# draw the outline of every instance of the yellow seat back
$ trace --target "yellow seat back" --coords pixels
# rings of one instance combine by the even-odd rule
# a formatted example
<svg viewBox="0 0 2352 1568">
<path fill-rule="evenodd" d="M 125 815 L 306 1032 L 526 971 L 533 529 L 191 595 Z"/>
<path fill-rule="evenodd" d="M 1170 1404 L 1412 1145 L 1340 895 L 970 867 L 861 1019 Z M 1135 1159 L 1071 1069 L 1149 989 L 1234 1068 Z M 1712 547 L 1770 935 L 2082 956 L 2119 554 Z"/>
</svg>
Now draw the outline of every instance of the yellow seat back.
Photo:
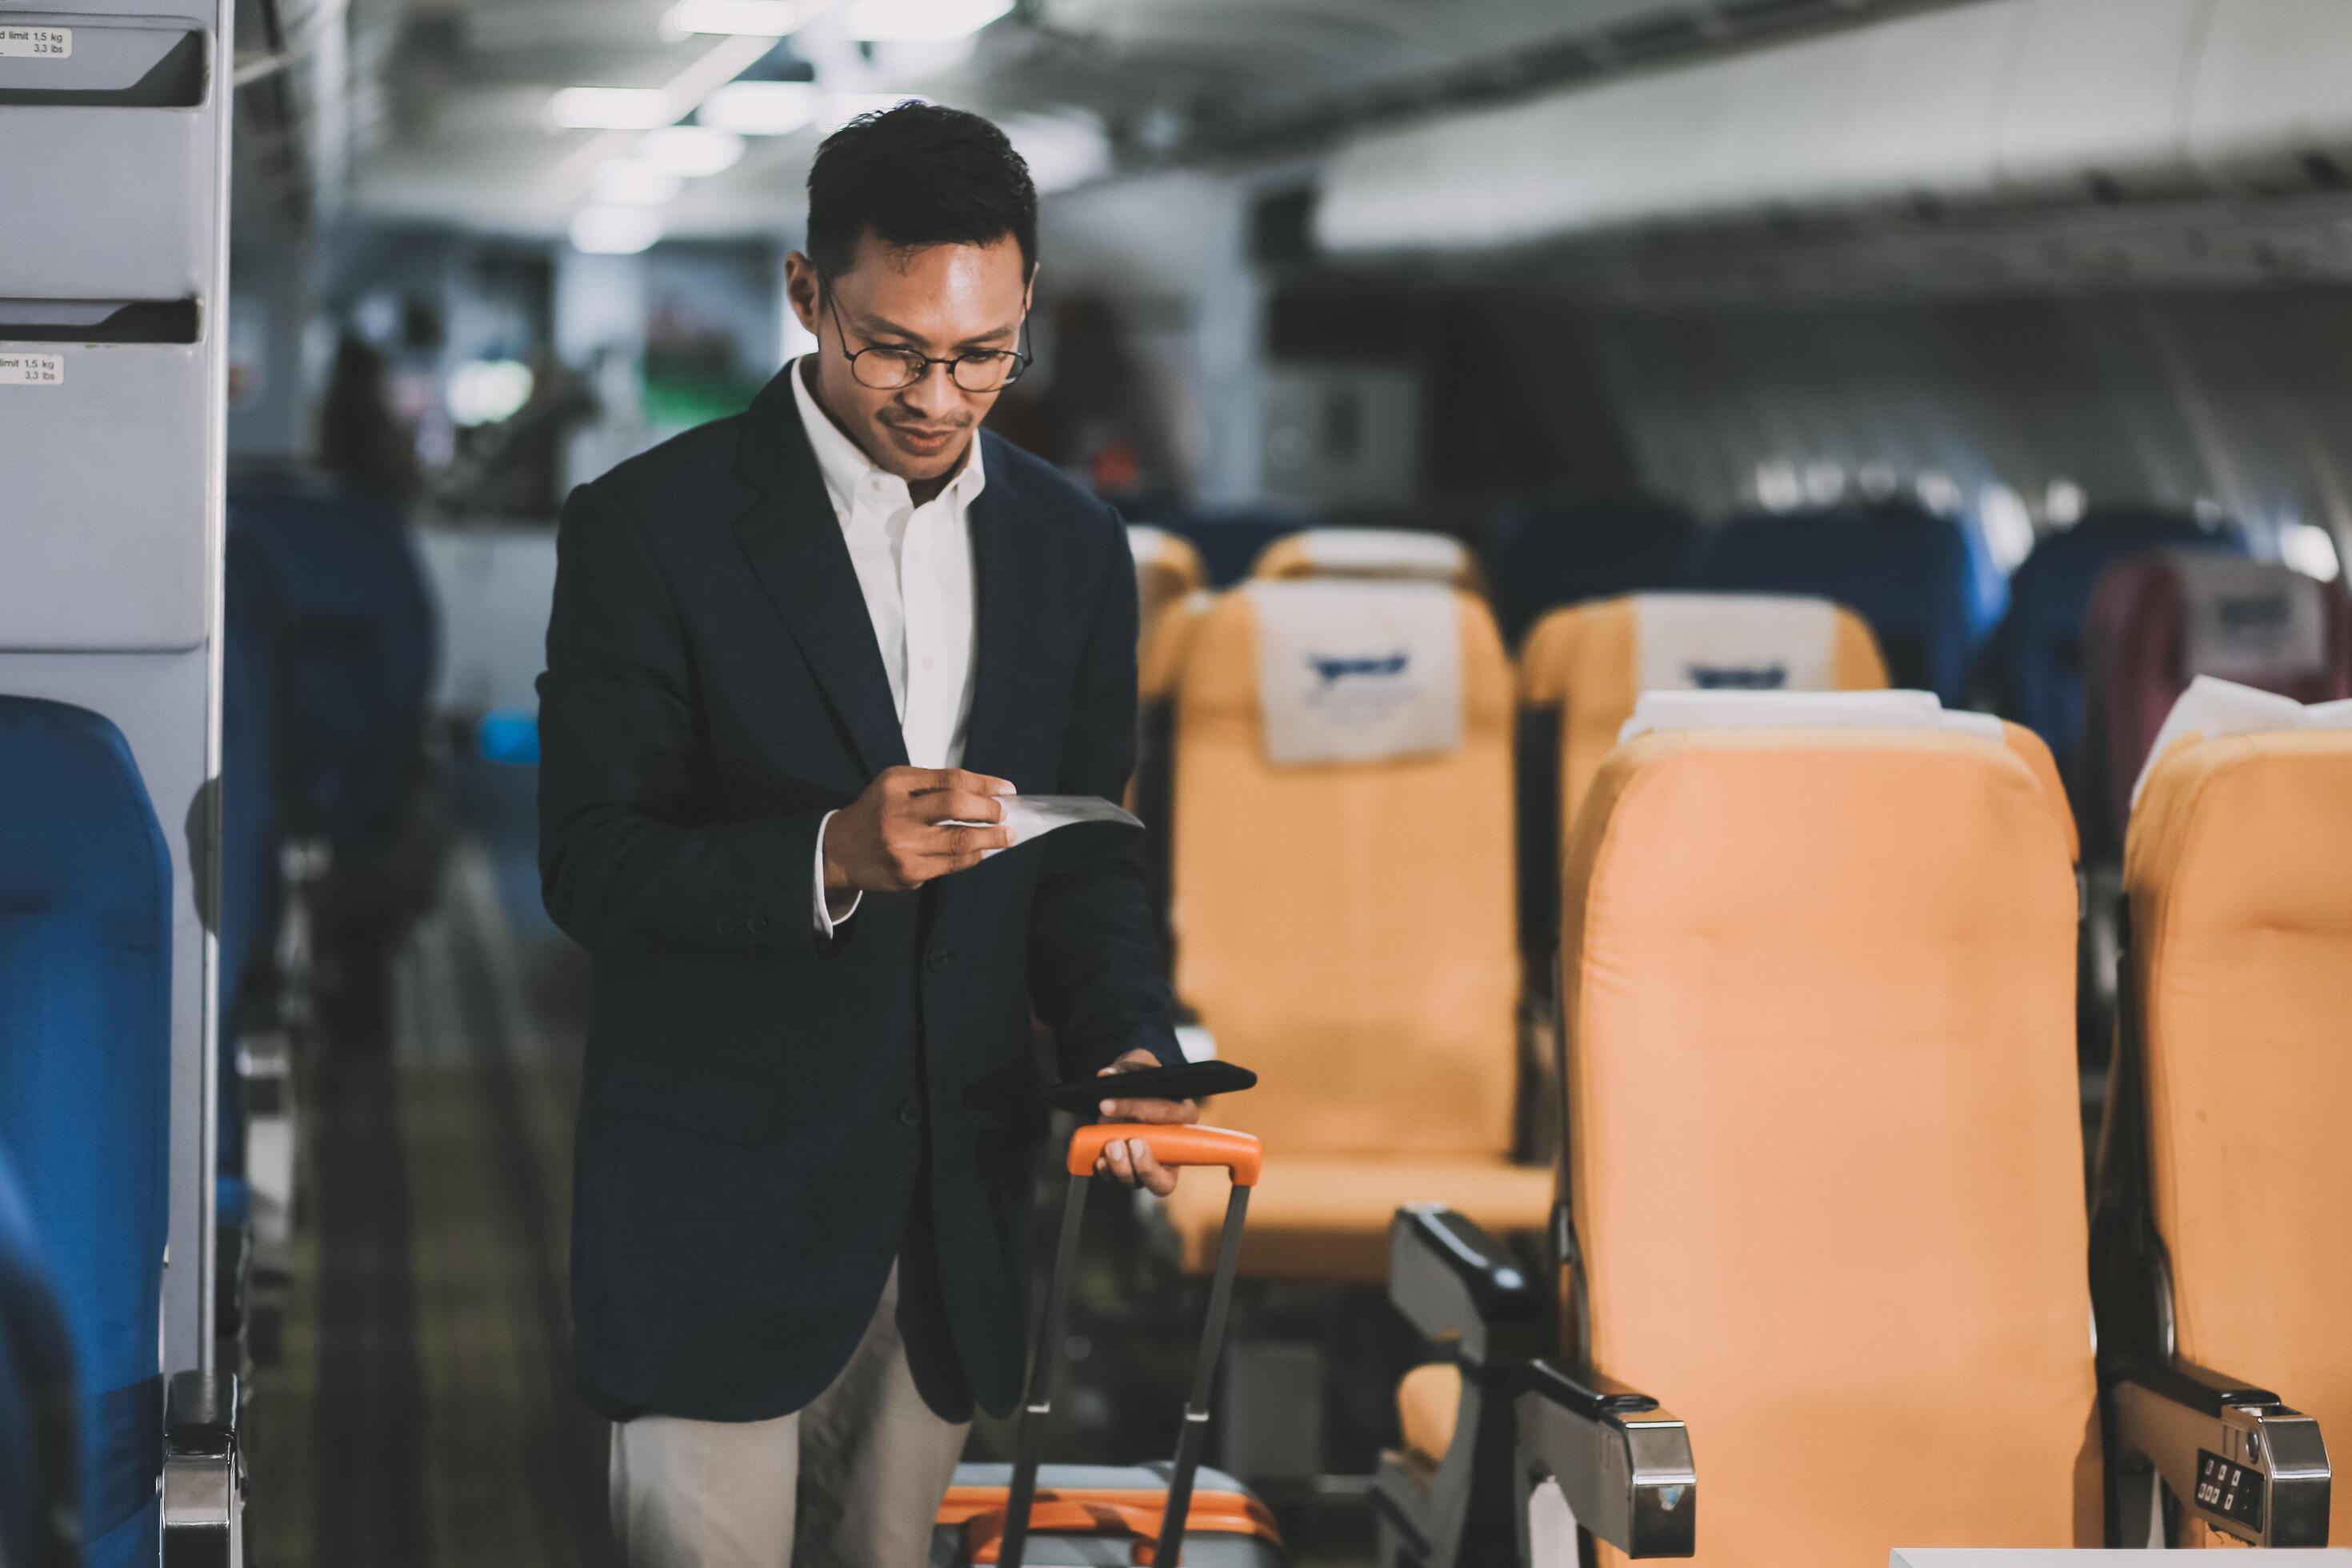
<svg viewBox="0 0 2352 1568">
<path fill-rule="evenodd" d="M 1474 555 L 1465 544 L 1449 535 L 1427 531 L 1331 527 L 1305 530 L 1274 541 L 1252 566 L 1254 579 L 1347 578 L 1440 582 L 1476 593 L 1483 582 Z"/>
<path fill-rule="evenodd" d="M 2059 1547 L 2096 1543 L 2101 1510 L 2074 1033 L 2075 895 L 2063 828 L 2032 768 L 1996 737 L 1941 729 L 1688 730 L 1637 735 L 1601 763 L 1569 845 L 1561 910 L 1568 1049 L 1568 1177 L 1587 1282 L 1585 1322 L 1593 1368 L 1651 1394 L 1688 1422 L 1704 1498 L 1697 1558 L 1727 1568 L 1878 1568 L 1898 1544 Z"/>
<path fill-rule="evenodd" d="M 1260 692 L 1261 605 L 1287 592 L 1397 593 L 1392 585 L 1259 583 L 1219 598 L 1198 626 L 1178 693 L 1173 889 L 1177 992 L 1217 1037 L 1220 1053 L 1261 1073 L 1260 1088 L 1218 1107 L 1219 1117 L 1257 1134 L 1285 1155 L 1503 1156 L 1510 1147 L 1516 1082 L 1512 1026 L 1518 971 L 1513 944 L 1508 667 L 1490 614 L 1473 595 L 1452 592 L 1461 637 L 1461 744 L 1446 754 L 1281 767 L 1267 760 Z"/>
<path fill-rule="evenodd" d="M 2261 1381 L 2336 1436 L 2352 1430 L 2352 1247 L 2346 1246 L 2352 1195 L 2352 1054 L 2344 1047 L 2352 1019 L 2352 731 L 2315 730 L 2187 739 L 2167 749 L 2150 771 L 2129 824 L 2125 876 L 2133 924 L 2132 985 L 2145 1086 L 2151 1209 L 2170 1260 L 2178 1355 L 2192 1363 Z M 2337 1510 L 2330 1542 L 2352 1544 L 2352 1522 Z"/>
<path fill-rule="evenodd" d="M 1205 584 L 1204 566 L 1195 546 L 1182 536 L 1156 527 L 1133 524 L 1127 530 L 1137 574 L 1139 637 L 1148 639 L 1160 613 Z"/>
</svg>

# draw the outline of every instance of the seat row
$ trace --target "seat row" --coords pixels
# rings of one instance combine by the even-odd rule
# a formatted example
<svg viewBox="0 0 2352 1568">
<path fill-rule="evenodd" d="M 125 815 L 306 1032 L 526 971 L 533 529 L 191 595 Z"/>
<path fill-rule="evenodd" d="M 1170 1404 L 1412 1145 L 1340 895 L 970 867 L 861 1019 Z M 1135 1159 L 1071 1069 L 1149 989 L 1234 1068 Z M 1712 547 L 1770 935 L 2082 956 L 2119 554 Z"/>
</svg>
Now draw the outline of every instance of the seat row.
<svg viewBox="0 0 2352 1568">
<path fill-rule="evenodd" d="M 1541 1272 L 1454 1209 L 1412 1205 L 1391 1226 L 1392 1298 L 1445 1352 L 1400 1391 L 1405 1442 L 1379 1477 L 1383 1564 L 1561 1563 L 1669 1555 L 1733 1564 L 1882 1564 L 1900 1546 L 2322 1545 L 2352 1533 L 2332 1523 L 2326 1430 L 2352 1428 L 2352 1351 L 2338 1331 L 2352 1305 L 2352 1167 L 2338 1135 L 2352 1093 L 2335 1039 L 2352 994 L 2352 710 L 2316 708 L 2205 680 L 2182 700 L 2138 788 L 2129 826 L 2125 1008 L 2091 1218 L 2082 1204 L 2072 1049 L 2075 889 L 2063 800 L 1991 721 L 1926 709 L 1897 692 L 1823 698 L 1669 694 L 1649 698 L 1595 776 L 1554 885 L 1560 902 L 1562 1144 Z"/>
</svg>

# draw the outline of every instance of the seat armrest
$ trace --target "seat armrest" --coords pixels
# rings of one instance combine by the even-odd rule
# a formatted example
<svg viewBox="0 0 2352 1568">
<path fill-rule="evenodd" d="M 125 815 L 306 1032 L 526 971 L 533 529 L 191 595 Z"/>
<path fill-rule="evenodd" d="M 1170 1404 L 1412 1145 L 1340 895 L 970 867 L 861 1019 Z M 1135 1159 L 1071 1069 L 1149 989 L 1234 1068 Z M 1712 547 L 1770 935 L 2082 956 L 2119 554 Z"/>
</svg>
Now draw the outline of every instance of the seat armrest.
<svg viewBox="0 0 2352 1568">
<path fill-rule="evenodd" d="M 173 1375 L 168 1385 L 163 1434 L 163 1521 L 164 1568 L 236 1568 L 241 1563 L 243 1462 L 238 1441 L 238 1381 L 232 1373 L 183 1372 Z"/>
<path fill-rule="evenodd" d="M 2327 1543 L 2332 1472 L 2317 1421 L 2289 1407 L 2270 1391 L 2181 1363 L 2118 1355 L 2105 1367 L 2105 1377 L 2119 1458 L 2137 1458 L 2155 1468 L 2184 1509 L 2231 1536 L 2259 1547 L 2323 1546 Z"/>
<path fill-rule="evenodd" d="M 1519 1471 L 1532 1482 L 1556 1481 L 1577 1523 L 1633 1558 L 1689 1557 L 1696 1550 L 1696 1475 L 1686 1428 L 1653 1397 L 1603 1378 L 1576 1373 L 1541 1359 L 1528 1365 L 1519 1378 L 1517 1403 Z"/>
<path fill-rule="evenodd" d="M 1512 1256 L 1481 1227 L 1442 1204 L 1422 1204 L 1399 1208 L 1391 1226 L 1391 1300 L 1415 1329 L 1432 1340 L 1452 1344 L 1465 1365 L 1474 1369 L 1524 1362 L 1536 1353 L 1542 1302 L 1535 1283 Z"/>
</svg>

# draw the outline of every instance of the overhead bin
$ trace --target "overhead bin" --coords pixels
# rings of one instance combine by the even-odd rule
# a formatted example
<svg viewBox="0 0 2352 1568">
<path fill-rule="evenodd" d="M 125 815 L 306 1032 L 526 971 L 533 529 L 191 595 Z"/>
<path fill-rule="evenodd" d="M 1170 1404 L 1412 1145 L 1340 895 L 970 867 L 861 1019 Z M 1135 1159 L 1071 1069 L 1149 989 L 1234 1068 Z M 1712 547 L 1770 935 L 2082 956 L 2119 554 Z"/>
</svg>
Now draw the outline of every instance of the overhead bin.
<svg viewBox="0 0 2352 1568">
<path fill-rule="evenodd" d="M 2282 192 L 2338 186 L 2352 177 L 2352 95 L 2345 89 L 2345 65 L 2352 57 L 2352 7 L 2338 0 L 2217 0 L 2200 56 L 2189 109 L 2189 156 L 2203 176 L 2226 188 Z"/>
<path fill-rule="evenodd" d="M 0 296 L 58 299 L 181 300 L 202 293 L 212 267 L 215 119 L 205 104 L 214 50 L 208 29 L 151 20 L 11 12 L 0 21 L 0 103 L 6 128 L 5 156 L 0 156 L 0 213 L 6 214 L 7 243 L 0 247 Z M 96 199 L 100 194 L 133 192 L 138 199 Z"/>
<path fill-rule="evenodd" d="M 1993 0 L 1857 30 L 1857 108 L 1830 182 L 1844 200 L 1870 205 L 1974 202 L 1993 195 L 1997 175 L 1997 132 L 2000 106 L 2025 23 L 2025 0 Z"/>
<path fill-rule="evenodd" d="M 2189 94 L 2216 0 L 2035 0 L 2029 9 L 2000 128 L 2000 174 L 2003 188 L 2016 193 L 2069 196 L 2165 194 L 2195 184 L 2187 158 Z"/>
</svg>

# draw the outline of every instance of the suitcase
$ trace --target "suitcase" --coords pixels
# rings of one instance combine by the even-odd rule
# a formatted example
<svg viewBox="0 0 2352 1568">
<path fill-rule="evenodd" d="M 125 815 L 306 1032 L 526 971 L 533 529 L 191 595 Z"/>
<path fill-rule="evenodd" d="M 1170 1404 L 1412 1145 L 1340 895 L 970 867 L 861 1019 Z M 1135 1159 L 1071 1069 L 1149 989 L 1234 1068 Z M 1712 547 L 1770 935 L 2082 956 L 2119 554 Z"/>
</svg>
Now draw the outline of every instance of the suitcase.
<svg viewBox="0 0 2352 1568">
<path fill-rule="evenodd" d="M 1250 1135 L 1210 1127 L 1097 1123 L 1078 1130 L 1067 1152 L 1069 1181 L 1046 1304 L 1031 1363 L 1013 1465 L 961 1465 L 935 1521 L 931 1568 L 987 1564 L 1011 1568 L 1101 1568 L 1182 1563 L 1192 1568 L 1282 1568 L 1287 1563 L 1273 1515 L 1239 1480 L 1199 1466 L 1207 1431 L 1210 1392 L 1225 1328 L 1247 1203 L 1262 1163 L 1258 1142 Z M 1086 1200 L 1097 1160 L 1108 1142 L 1143 1138 L 1163 1166 L 1219 1165 L 1231 1171 L 1232 1184 L 1204 1330 L 1172 1461 L 1139 1467 L 1039 1466 L 1038 1456 Z"/>
</svg>

